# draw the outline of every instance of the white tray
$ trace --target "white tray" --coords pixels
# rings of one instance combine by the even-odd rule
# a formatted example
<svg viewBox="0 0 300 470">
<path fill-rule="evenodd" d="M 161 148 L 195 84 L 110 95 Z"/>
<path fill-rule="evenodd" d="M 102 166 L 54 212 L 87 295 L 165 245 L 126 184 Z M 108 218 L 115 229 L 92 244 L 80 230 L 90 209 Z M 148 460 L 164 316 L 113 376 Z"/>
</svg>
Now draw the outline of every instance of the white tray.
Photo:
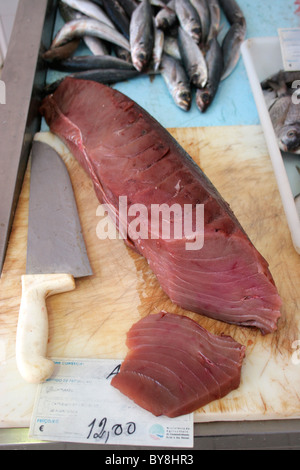
<svg viewBox="0 0 300 470">
<path fill-rule="evenodd" d="M 294 199 L 294 195 L 291 186 L 292 178 L 298 178 L 295 166 L 296 158 L 298 161 L 300 167 L 300 156 L 283 156 L 286 160 L 284 163 L 282 154 L 277 143 L 276 137 L 270 117 L 264 98 L 260 83 L 269 76 L 283 69 L 283 65 L 279 37 L 266 37 L 264 38 L 250 38 L 243 43 L 241 49 L 244 62 L 262 126 L 277 182 L 292 239 L 295 250 L 300 254 L 300 221 Z M 288 168 L 289 158 L 291 163 L 290 167 L 291 171 Z"/>
</svg>

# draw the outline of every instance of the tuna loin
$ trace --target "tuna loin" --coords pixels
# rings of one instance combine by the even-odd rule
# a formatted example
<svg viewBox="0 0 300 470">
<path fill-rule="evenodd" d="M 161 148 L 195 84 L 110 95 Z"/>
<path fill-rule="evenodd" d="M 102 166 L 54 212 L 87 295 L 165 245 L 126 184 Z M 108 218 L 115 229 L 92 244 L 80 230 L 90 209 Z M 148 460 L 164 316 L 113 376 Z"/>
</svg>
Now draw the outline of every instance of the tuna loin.
<svg viewBox="0 0 300 470">
<path fill-rule="evenodd" d="M 163 415 L 174 417 L 192 412 L 214 400 L 222 398 L 231 391 L 239 387 L 242 363 L 246 348 L 228 336 L 214 336 L 188 317 L 162 312 L 158 314 L 152 314 L 133 325 L 127 335 L 127 344 L 130 350 L 121 366 L 120 372 L 112 380 L 111 384 L 143 408 L 158 416 Z"/>
<path fill-rule="evenodd" d="M 280 311 L 281 301 L 266 261 L 253 245 L 228 205 L 205 175 L 184 150 L 161 125 L 136 103 L 121 93 L 104 85 L 89 81 L 72 79 L 67 77 L 53 95 L 46 97 L 42 104 L 41 111 L 52 131 L 62 139 L 92 179 L 99 202 L 111 204 L 119 230 L 123 225 L 119 219 L 119 197 L 127 196 L 128 210 L 135 204 L 144 204 L 150 213 L 152 204 L 176 204 L 183 208 L 188 204 L 195 210 L 199 204 L 204 205 L 204 246 L 197 250 L 186 250 L 186 244 L 189 234 L 180 239 L 163 237 L 159 229 L 151 232 L 147 238 L 127 239 L 127 243 L 145 257 L 163 289 L 174 303 L 187 310 L 196 312 L 226 322 L 240 325 L 257 327 L 265 334 L 276 330 Z"/>
</svg>

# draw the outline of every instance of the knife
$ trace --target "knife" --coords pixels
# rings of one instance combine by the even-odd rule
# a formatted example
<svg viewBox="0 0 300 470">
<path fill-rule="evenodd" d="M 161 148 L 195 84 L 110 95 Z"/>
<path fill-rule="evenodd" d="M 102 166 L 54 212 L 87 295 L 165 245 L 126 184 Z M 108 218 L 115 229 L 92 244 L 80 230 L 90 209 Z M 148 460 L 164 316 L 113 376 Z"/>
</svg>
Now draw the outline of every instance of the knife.
<svg viewBox="0 0 300 470">
<path fill-rule="evenodd" d="M 35 140 L 32 147 L 31 158 L 31 172 L 29 206 L 28 231 L 26 274 L 22 276 L 22 295 L 17 329 L 16 344 L 16 360 L 18 369 L 24 380 L 30 383 L 42 383 L 53 375 L 54 363 L 46 357 L 48 338 L 48 317 L 46 300 L 49 296 L 74 290 L 76 286 L 74 279 L 92 275 L 92 271 L 89 261 L 84 241 L 73 190 L 68 171 L 63 161 L 54 149 L 45 143 Z"/>
</svg>

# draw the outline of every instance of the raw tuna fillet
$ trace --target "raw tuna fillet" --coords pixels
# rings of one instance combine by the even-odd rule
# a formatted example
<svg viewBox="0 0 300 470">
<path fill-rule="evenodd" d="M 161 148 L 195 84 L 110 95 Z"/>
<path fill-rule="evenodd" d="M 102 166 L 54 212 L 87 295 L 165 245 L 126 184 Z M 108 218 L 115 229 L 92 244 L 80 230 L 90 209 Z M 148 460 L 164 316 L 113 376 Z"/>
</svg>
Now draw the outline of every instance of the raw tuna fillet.
<svg viewBox="0 0 300 470">
<path fill-rule="evenodd" d="M 280 313 L 281 301 L 266 261 L 253 245 L 230 208 L 207 177 L 184 150 L 160 124 L 132 100 L 112 88 L 94 82 L 66 78 L 55 92 L 44 100 L 41 110 L 51 130 L 62 139 L 92 179 L 99 201 L 110 205 L 110 211 L 115 217 L 120 233 L 126 232 L 128 244 L 145 257 L 163 289 L 174 303 L 187 310 L 196 312 L 222 321 L 240 325 L 257 327 L 265 334 L 275 330 Z M 175 226 L 179 216 L 172 213 L 168 222 L 171 236 L 166 238 L 159 222 L 153 217 L 149 224 L 149 215 L 155 204 L 160 206 L 164 204 L 182 209 L 182 226 L 187 218 L 183 212 L 185 207 L 192 207 L 193 223 L 180 239 L 175 235 Z M 140 227 L 146 227 L 148 236 L 130 237 L 130 228 L 134 215 L 125 220 L 121 214 L 119 197 L 127 197 L 128 213 L 139 204 L 147 209 L 147 214 L 140 217 Z M 196 222 L 196 210 L 199 205 L 204 205 L 204 245 L 197 249 L 186 249 L 192 238 L 196 241 L 201 230 Z"/>
<path fill-rule="evenodd" d="M 121 366 L 120 372 L 112 380 L 111 384 L 143 408 L 157 416 L 162 415 L 174 417 L 192 412 L 214 400 L 222 398 L 231 391 L 239 387 L 242 363 L 246 348 L 228 336 L 215 336 L 187 317 L 163 312 L 158 314 L 151 314 L 132 326 L 127 336 L 127 344 L 130 350 Z"/>
</svg>

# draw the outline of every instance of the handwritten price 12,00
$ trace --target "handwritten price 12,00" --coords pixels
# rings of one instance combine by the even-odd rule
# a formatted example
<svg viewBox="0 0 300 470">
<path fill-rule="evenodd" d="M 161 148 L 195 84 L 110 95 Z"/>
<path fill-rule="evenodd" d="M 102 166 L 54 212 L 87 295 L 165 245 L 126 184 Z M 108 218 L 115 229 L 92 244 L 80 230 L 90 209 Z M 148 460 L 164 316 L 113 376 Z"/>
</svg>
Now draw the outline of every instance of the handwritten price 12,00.
<svg viewBox="0 0 300 470">
<path fill-rule="evenodd" d="M 128 435 L 133 435 L 136 431 L 136 424 L 133 422 L 128 422 L 124 425 L 120 424 L 114 424 L 110 429 L 107 425 L 107 418 L 105 417 L 99 421 L 98 428 L 95 428 L 97 421 L 96 417 L 88 426 L 90 429 L 88 434 L 87 439 L 93 438 L 95 440 L 103 440 L 106 444 L 111 436 L 119 436 L 125 433 Z"/>
</svg>

